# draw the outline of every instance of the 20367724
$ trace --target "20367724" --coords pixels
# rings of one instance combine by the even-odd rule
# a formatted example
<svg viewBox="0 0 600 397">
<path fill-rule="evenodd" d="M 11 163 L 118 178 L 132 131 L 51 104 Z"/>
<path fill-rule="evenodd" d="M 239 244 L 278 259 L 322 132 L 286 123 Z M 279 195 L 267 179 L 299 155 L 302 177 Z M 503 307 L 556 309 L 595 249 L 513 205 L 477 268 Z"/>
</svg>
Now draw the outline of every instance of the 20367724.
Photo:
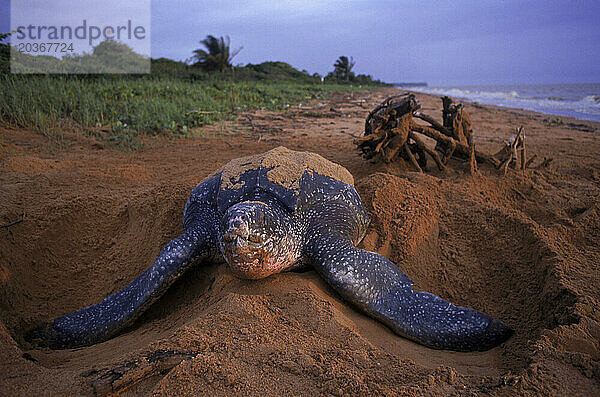
<svg viewBox="0 0 600 397">
<path fill-rule="evenodd" d="M 32 43 L 19 43 L 16 45 L 16 49 L 21 52 L 32 53 L 59 53 L 74 52 L 73 43 L 55 42 L 42 42 L 40 43 L 34 42 Z"/>
</svg>

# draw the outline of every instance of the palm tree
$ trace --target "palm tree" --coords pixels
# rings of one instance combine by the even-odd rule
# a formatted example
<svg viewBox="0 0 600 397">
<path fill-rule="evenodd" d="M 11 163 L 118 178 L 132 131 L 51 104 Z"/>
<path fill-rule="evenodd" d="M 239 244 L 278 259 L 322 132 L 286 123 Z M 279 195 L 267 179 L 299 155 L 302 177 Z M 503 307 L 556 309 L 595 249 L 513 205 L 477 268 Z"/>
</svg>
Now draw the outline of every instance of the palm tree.
<svg viewBox="0 0 600 397">
<path fill-rule="evenodd" d="M 349 60 L 347 56 L 340 56 L 334 65 L 334 73 L 338 78 L 342 78 L 347 81 L 350 80 L 351 70 L 355 64 L 355 62 L 351 56 Z"/>
<path fill-rule="evenodd" d="M 211 35 L 207 35 L 205 39 L 199 42 L 206 47 L 206 51 L 202 49 L 195 49 L 193 57 L 196 61 L 195 65 L 202 67 L 205 71 L 215 71 L 224 72 L 231 64 L 232 59 L 241 51 L 242 47 L 230 53 L 230 40 L 229 36 L 217 38 Z"/>
<path fill-rule="evenodd" d="M 21 31 L 16 31 L 12 31 L 7 33 L 0 33 L 0 74 L 6 74 L 10 73 L 10 56 L 11 50 L 10 43 L 3 43 L 6 39 L 10 37 L 14 33 Z"/>
</svg>

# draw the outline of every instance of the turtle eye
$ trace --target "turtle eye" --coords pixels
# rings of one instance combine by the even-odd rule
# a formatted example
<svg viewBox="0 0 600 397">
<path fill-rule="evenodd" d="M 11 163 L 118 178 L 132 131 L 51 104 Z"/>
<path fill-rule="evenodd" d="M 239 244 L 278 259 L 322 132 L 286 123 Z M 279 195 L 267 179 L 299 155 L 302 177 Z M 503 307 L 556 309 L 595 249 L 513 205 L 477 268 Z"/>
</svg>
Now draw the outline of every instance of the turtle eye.
<svg viewBox="0 0 600 397">
<path fill-rule="evenodd" d="M 248 241 L 252 242 L 253 243 L 260 243 L 262 240 L 260 236 L 256 234 L 250 234 L 248 237 Z"/>
</svg>

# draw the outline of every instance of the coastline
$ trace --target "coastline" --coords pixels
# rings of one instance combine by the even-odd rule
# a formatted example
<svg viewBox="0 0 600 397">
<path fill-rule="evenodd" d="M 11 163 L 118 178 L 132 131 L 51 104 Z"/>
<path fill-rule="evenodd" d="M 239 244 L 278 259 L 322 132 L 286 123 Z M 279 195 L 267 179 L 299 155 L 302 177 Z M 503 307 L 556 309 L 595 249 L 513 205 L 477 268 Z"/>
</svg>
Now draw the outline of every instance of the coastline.
<svg viewBox="0 0 600 397">
<path fill-rule="evenodd" d="M 516 108 L 533 111 L 560 117 L 573 117 L 580 120 L 595 121 L 600 121 L 600 83 L 590 83 L 588 84 L 549 84 L 503 85 L 459 86 L 437 87 L 426 87 L 414 88 L 413 91 L 431 95 L 445 95 L 468 102 L 499 106 L 507 108 Z M 401 87 L 397 88 L 410 90 L 414 87 Z"/>
</svg>

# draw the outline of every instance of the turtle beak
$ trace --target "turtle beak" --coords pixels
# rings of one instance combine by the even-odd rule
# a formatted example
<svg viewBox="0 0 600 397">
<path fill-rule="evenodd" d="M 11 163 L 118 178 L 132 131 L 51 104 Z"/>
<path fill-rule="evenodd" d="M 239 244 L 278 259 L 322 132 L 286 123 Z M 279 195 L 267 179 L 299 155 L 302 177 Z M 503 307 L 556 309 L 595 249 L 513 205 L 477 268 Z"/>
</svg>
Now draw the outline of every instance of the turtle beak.
<svg viewBox="0 0 600 397">
<path fill-rule="evenodd" d="M 237 251 L 241 249 L 246 249 L 248 245 L 246 241 L 249 233 L 248 225 L 243 221 L 237 218 L 230 221 L 227 229 L 223 235 L 223 239 L 226 246 L 233 251 Z"/>
<path fill-rule="evenodd" d="M 233 247 L 234 252 L 241 253 L 239 252 L 247 251 L 248 247 L 248 244 L 245 238 L 238 236 L 235 240 Z"/>
</svg>

